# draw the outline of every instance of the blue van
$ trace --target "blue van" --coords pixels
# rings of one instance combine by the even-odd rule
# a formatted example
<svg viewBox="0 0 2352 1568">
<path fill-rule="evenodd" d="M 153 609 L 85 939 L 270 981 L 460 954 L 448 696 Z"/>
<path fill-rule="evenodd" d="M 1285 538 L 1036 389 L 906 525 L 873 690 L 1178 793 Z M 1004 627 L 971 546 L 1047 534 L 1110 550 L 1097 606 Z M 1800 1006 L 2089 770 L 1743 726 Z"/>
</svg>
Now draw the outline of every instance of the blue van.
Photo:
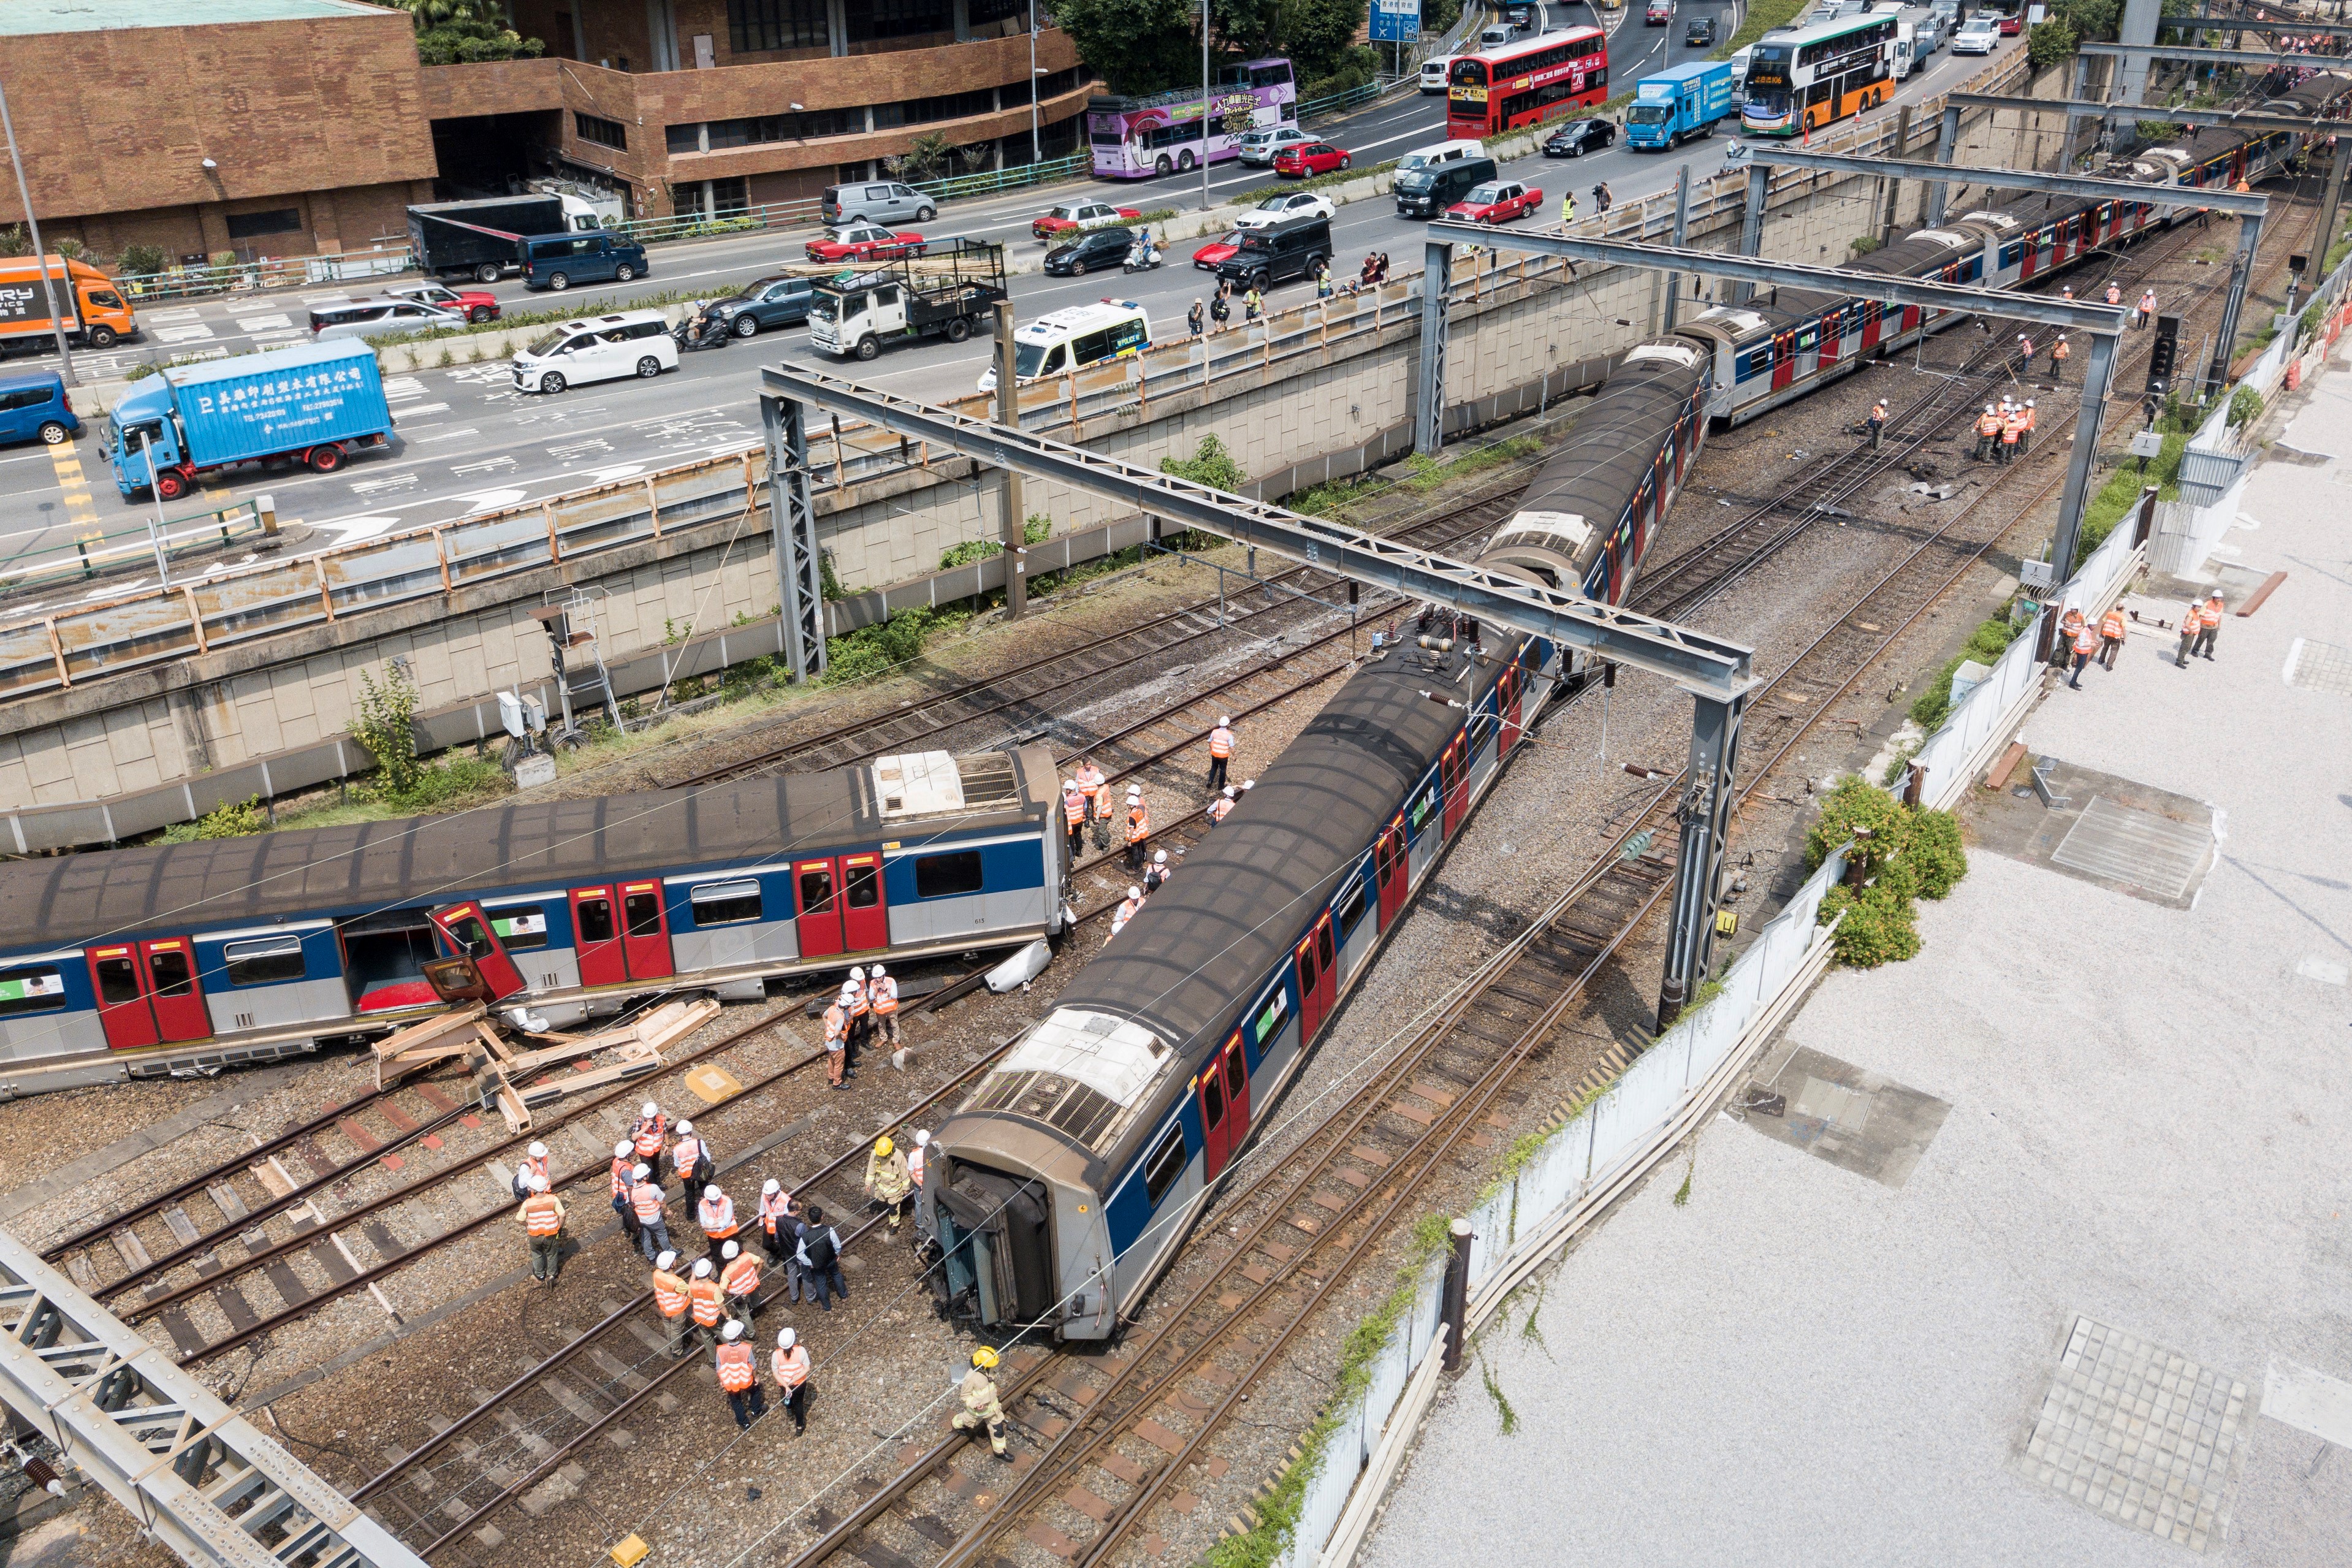
<svg viewBox="0 0 2352 1568">
<path fill-rule="evenodd" d="M 81 422 L 70 406 L 69 397 L 59 374 L 55 372 L 34 372 L 0 377 L 0 443 L 37 438 L 51 446 L 62 444 L 81 432 Z"/>
<path fill-rule="evenodd" d="M 632 237 L 602 229 L 581 233 L 528 237 L 522 241 L 525 284 L 531 290 L 563 290 L 576 283 L 628 282 L 649 272 L 645 247 Z"/>
</svg>

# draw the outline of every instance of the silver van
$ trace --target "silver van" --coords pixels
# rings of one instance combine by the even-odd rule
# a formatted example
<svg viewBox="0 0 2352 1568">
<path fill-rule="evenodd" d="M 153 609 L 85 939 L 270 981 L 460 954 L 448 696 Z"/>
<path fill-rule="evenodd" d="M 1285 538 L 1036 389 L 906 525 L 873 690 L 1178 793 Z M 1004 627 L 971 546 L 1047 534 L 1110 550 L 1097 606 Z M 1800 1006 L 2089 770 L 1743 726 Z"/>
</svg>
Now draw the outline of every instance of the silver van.
<svg viewBox="0 0 2352 1568">
<path fill-rule="evenodd" d="M 837 227 L 862 221 L 888 226 L 902 222 L 929 222 L 937 216 L 937 202 L 904 183 L 885 180 L 838 184 L 824 190 L 821 205 L 821 219 L 828 226 Z"/>
<path fill-rule="evenodd" d="M 467 323 L 467 313 L 407 299 L 362 298 L 339 301 L 323 301 L 310 310 L 308 323 L 313 342 L 368 338 L 445 326 L 462 327 Z"/>
</svg>

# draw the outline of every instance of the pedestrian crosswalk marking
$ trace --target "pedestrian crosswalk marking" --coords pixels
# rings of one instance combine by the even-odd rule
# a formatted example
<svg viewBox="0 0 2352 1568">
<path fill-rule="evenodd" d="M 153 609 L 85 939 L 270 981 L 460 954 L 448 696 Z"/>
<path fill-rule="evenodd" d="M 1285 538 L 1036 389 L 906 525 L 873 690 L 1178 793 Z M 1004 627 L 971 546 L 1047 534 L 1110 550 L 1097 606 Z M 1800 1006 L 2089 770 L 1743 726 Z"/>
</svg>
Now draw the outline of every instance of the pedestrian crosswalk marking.
<svg viewBox="0 0 2352 1568">
<path fill-rule="evenodd" d="M 54 471 L 63 496 L 68 515 L 78 540 L 89 541 L 93 533 L 102 536 L 94 501 L 79 453 L 69 441 L 49 447 Z"/>
</svg>

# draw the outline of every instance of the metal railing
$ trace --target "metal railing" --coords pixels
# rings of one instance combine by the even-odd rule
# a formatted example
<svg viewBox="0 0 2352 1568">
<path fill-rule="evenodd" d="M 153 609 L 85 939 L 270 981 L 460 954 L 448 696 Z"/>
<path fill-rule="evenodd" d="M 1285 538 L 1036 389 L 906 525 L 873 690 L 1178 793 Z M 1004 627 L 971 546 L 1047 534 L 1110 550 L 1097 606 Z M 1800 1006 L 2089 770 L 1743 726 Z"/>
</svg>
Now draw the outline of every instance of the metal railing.
<svg viewBox="0 0 2352 1568">
<path fill-rule="evenodd" d="M 143 521 L 140 525 L 113 531 L 91 530 L 65 543 L 0 557 L 0 593 L 12 594 L 61 581 L 89 580 L 107 568 L 129 561 L 152 562 L 159 537 L 166 558 L 234 543 L 237 539 L 266 534 L 274 524 L 265 523 L 257 500 L 243 500 L 220 508 L 164 521 L 159 529 Z"/>
</svg>

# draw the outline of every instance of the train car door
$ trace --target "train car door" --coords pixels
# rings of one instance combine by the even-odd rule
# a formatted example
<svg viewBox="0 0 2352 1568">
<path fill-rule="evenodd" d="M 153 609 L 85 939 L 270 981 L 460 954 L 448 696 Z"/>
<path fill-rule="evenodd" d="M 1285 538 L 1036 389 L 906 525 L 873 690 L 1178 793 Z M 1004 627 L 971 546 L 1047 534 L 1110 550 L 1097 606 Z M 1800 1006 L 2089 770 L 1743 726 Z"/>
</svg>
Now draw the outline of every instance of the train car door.
<svg viewBox="0 0 2352 1568">
<path fill-rule="evenodd" d="M 1375 845 L 1375 862 L 1381 925 L 1384 931 L 1395 919 L 1409 889 L 1409 859 L 1402 813 L 1399 814 Z"/>
<path fill-rule="evenodd" d="M 162 1038 L 168 1042 L 201 1040 L 214 1033 L 196 971 L 193 943 L 186 939 L 149 940 L 140 943 L 151 1002 Z"/>
<path fill-rule="evenodd" d="M 1861 349 L 1866 353 L 1877 345 L 1883 330 L 1884 302 L 1873 300 L 1864 302 L 1861 333 Z"/>
<path fill-rule="evenodd" d="M 845 856 L 841 859 L 843 917 L 846 951 L 860 952 L 889 946 L 888 921 L 879 854 Z"/>
<path fill-rule="evenodd" d="M 1227 1163 L 1232 1145 L 1227 1125 L 1228 1109 L 1219 1058 L 1212 1058 L 1194 1082 L 1202 1129 L 1204 1182 L 1214 1181 Z"/>
<path fill-rule="evenodd" d="M 1497 756 L 1507 758 L 1522 732 L 1522 702 L 1527 673 L 1522 667 L 1515 666 L 1506 671 L 1497 687 L 1497 703 L 1502 715 Z"/>
<path fill-rule="evenodd" d="M 1443 832 L 1450 839 L 1466 813 L 1467 796 L 1466 736 L 1457 735 L 1449 744 L 1441 758 L 1441 779 L 1444 796 Z"/>
<path fill-rule="evenodd" d="M 193 944 L 185 939 L 172 937 L 90 950 L 88 958 L 103 1030 L 110 1049 L 138 1049 L 166 1042 L 203 1040 L 214 1034 L 194 966 Z"/>
<path fill-rule="evenodd" d="M 1825 370 L 1833 365 L 1839 358 L 1843 327 L 1843 313 L 1842 309 L 1824 317 L 1820 323 L 1820 343 L 1817 358 L 1817 367 Z"/>
<path fill-rule="evenodd" d="M 110 1049 L 137 1049 L 160 1044 L 161 1036 L 147 994 L 142 963 L 135 945 L 128 944 L 89 950 L 88 960 L 104 1033 Z"/>
<path fill-rule="evenodd" d="M 793 879 L 798 908 L 796 926 L 801 955 L 805 958 L 840 953 L 845 950 L 837 892 L 836 864 L 832 858 L 796 862 Z"/>
<path fill-rule="evenodd" d="M 575 955 L 583 988 L 624 984 L 629 976 L 610 886 L 572 889 L 570 894 L 575 939 Z"/>
<path fill-rule="evenodd" d="M 1245 1052 L 1241 1035 L 1237 1031 L 1225 1046 L 1222 1054 L 1222 1068 L 1226 1106 L 1227 1152 L 1238 1150 L 1245 1141 L 1251 1125 L 1251 1094 Z"/>
<path fill-rule="evenodd" d="M 657 880 L 622 885 L 620 889 L 624 920 L 622 943 L 630 976 L 633 980 L 665 978 L 675 973 L 667 923 L 662 886 Z"/>
<path fill-rule="evenodd" d="M 498 1001 L 526 990 L 525 982 L 478 905 L 469 901 L 430 910 L 428 919 L 455 953 L 469 958 L 490 994 L 490 1000 Z"/>
<path fill-rule="evenodd" d="M 1775 334 L 1772 342 L 1772 367 L 1770 386 L 1775 392 L 1788 387 L 1793 380 L 1796 366 L 1795 332 L 1790 331 Z"/>
<path fill-rule="evenodd" d="M 1296 954 L 1300 996 L 1300 1039 L 1302 1047 L 1314 1037 L 1334 999 L 1336 988 L 1335 956 L 1331 919 L 1327 910 L 1315 930 L 1297 947 Z"/>
<path fill-rule="evenodd" d="M 2033 232 L 2026 235 L 2021 242 L 2019 278 L 2021 283 L 2032 278 L 2040 268 L 2039 264 L 2040 247 L 2042 236 L 2040 232 Z"/>
</svg>

